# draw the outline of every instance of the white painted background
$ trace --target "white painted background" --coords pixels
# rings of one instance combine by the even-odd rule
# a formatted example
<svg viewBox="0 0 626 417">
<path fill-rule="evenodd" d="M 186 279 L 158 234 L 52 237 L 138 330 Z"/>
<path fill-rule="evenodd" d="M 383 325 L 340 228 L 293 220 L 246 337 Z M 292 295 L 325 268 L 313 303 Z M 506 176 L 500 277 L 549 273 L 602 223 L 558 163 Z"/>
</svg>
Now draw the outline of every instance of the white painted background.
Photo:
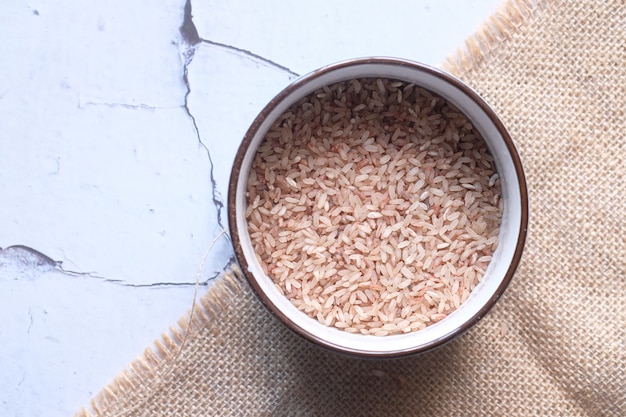
<svg viewBox="0 0 626 417">
<path fill-rule="evenodd" d="M 189 309 L 198 278 L 201 295 L 233 256 L 228 237 L 223 234 L 211 248 L 206 265 L 200 270 L 202 256 L 225 226 L 225 198 L 232 157 L 247 127 L 264 104 L 291 80 L 322 65 L 352 57 L 372 55 L 398 56 L 437 66 L 494 11 L 501 0 L 469 2 L 459 0 L 378 2 L 319 0 L 315 2 L 191 0 L 193 19 L 200 42 L 192 45 L 181 36 L 186 0 L 28 1 L 6 0 L 0 12 L 0 249 L 0 319 L 0 416 L 69 416 L 77 410 Z"/>
</svg>

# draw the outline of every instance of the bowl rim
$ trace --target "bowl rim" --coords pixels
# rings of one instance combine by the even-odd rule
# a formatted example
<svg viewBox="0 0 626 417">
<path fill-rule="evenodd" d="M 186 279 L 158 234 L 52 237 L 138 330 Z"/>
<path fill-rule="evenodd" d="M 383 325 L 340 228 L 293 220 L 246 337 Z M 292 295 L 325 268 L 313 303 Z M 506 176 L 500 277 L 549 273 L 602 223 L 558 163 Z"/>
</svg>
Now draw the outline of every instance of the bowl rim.
<svg viewBox="0 0 626 417">
<path fill-rule="evenodd" d="M 402 58 L 373 56 L 345 60 L 321 67 L 297 78 L 284 88 L 268 102 L 255 118 L 248 129 L 236 153 L 229 180 L 227 204 L 227 215 L 230 234 L 234 249 L 236 259 L 239 263 L 244 276 L 258 298 L 269 311 L 291 330 L 308 341 L 335 352 L 359 357 L 376 358 L 395 358 L 428 351 L 447 343 L 464 333 L 484 317 L 496 303 L 510 283 L 521 260 L 528 232 L 529 212 L 529 201 L 527 184 L 520 155 L 508 131 L 496 113 L 477 92 L 455 76 L 437 68 L 421 63 Z M 492 297 L 484 304 L 476 314 L 466 320 L 452 332 L 423 346 L 401 351 L 362 351 L 338 345 L 329 340 L 321 338 L 300 327 L 272 302 L 262 289 L 253 273 L 249 271 L 248 261 L 242 248 L 237 220 L 238 214 L 236 204 L 238 184 L 244 158 L 259 128 L 276 106 L 302 86 L 323 75 L 340 69 L 367 64 L 377 64 L 403 66 L 409 66 L 439 78 L 459 89 L 478 105 L 501 135 L 514 167 L 520 195 L 520 223 L 513 256 L 505 274 Z"/>
</svg>

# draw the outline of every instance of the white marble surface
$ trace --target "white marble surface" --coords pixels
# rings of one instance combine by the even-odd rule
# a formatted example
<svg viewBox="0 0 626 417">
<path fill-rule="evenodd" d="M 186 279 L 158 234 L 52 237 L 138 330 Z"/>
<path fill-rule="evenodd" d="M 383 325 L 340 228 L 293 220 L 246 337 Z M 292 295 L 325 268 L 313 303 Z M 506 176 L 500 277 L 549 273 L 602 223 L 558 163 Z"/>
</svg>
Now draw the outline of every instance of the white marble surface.
<svg viewBox="0 0 626 417">
<path fill-rule="evenodd" d="M 185 12 L 186 0 L 84 1 L 59 0 L 29 2 L 6 0 L 0 18 L 0 196 L 0 272 L 0 416 L 62 416 L 74 413 L 189 309 L 197 279 L 201 295 L 232 258 L 232 248 L 224 230 L 227 181 L 234 152 L 252 119 L 269 99 L 296 77 L 331 62 L 359 56 L 376 55 L 399 56 L 437 66 L 496 9 L 501 0 L 470 2 L 457 0 L 380 2 L 323 0 L 314 2 L 189 0 L 193 19 Z M 200 260 L 216 238 L 203 269 Z"/>
</svg>

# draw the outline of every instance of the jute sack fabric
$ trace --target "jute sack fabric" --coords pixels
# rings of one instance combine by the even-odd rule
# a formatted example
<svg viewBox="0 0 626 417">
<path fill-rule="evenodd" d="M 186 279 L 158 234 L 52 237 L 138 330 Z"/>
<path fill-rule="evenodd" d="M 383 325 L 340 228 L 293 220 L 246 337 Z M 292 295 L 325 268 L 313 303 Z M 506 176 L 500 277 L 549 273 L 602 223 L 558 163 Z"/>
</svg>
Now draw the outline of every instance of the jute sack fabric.
<svg viewBox="0 0 626 417">
<path fill-rule="evenodd" d="M 504 297 L 485 319 L 463 336 L 441 348 L 419 356 L 387 361 L 356 360 L 318 349 L 287 330 L 262 307 L 236 269 L 221 278 L 182 321 L 103 390 L 79 416 L 283 416 L 436 416 L 503 415 L 626 416 L 626 4 L 622 1 L 550 1 L 545 3 L 510 1 L 444 66 L 478 90 L 504 119 L 522 155 L 528 178 L 531 201 L 531 230 L 522 264 Z"/>
</svg>

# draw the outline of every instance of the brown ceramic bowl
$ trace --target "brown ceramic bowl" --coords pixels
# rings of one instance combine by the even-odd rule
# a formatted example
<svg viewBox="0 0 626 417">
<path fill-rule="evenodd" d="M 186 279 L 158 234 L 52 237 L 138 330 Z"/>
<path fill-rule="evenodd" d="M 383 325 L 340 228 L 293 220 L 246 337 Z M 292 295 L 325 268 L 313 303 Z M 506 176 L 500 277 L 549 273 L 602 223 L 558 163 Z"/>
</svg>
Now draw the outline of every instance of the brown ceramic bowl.
<svg viewBox="0 0 626 417">
<path fill-rule="evenodd" d="M 502 295 L 511 280 L 521 258 L 526 236 L 528 221 L 528 199 L 525 177 L 519 155 L 509 134 L 500 119 L 479 95 L 461 81 L 438 69 L 402 59 L 372 57 L 345 61 L 321 68 L 299 78 L 272 99 L 256 118 L 247 132 L 237 152 L 231 175 L 228 196 L 228 220 L 236 256 L 249 283 L 265 306 L 288 327 L 311 342 L 338 352 L 367 357 L 394 357 L 425 351 L 441 345 L 464 332 L 484 317 Z M 246 185 L 253 158 L 267 131 L 282 113 L 299 100 L 321 87 L 341 81 L 366 77 L 375 77 L 393 79 L 409 82 L 438 94 L 463 112 L 481 134 L 495 160 L 496 168 L 501 180 L 503 209 L 498 246 L 481 281 L 471 293 L 468 299 L 444 319 L 421 330 L 400 335 L 378 336 L 350 333 L 324 325 L 300 311 L 278 291 L 273 282 L 264 272 L 255 255 L 245 217 L 246 205 Z"/>
</svg>

